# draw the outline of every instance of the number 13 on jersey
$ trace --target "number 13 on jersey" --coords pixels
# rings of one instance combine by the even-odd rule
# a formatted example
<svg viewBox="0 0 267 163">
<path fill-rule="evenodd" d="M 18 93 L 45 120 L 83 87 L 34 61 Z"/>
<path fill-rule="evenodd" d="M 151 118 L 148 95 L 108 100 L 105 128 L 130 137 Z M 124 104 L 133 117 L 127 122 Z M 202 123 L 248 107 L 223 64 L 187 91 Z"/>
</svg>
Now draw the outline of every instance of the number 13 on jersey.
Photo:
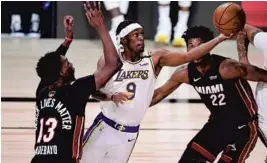
<svg viewBox="0 0 267 163">
<path fill-rule="evenodd" d="M 132 96 L 129 97 L 128 100 L 133 100 L 135 98 L 136 88 L 136 84 L 132 82 L 131 82 L 127 84 L 126 89 L 128 92 L 132 93 Z"/>
</svg>

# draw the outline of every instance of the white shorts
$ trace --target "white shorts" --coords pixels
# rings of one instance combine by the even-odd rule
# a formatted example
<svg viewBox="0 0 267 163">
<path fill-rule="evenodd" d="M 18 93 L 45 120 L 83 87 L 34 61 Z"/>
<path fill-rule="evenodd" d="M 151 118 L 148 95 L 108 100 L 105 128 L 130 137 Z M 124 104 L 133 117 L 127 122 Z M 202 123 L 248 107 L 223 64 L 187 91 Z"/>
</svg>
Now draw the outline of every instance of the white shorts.
<svg viewBox="0 0 267 163">
<path fill-rule="evenodd" d="M 260 82 L 257 84 L 256 91 L 256 101 L 258 106 L 259 124 L 259 130 L 258 128 L 259 137 L 265 146 L 267 147 L 267 83 Z"/>
<path fill-rule="evenodd" d="M 264 57 L 264 64 L 266 71 L 267 69 L 267 33 L 265 32 L 260 32 L 256 34 L 254 38 L 254 46 L 263 53 Z"/>
<path fill-rule="evenodd" d="M 256 101 L 258 106 L 259 122 L 259 126 L 263 131 L 267 131 L 267 83 L 260 82 L 257 84 L 256 91 Z"/>
<path fill-rule="evenodd" d="M 81 163 L 124 163 L 128 162 L 130 156 L 135 145 L 138 135 L 138 133 L 132 133 L 122 132 L 117 130 L 113 128 L 102 120 L 103 119 L 96 118 L 94 122 L 90 128 L 88 130 L 84 136 L 83 141 L 83 154 L 81 159 Z"/>
</svg>

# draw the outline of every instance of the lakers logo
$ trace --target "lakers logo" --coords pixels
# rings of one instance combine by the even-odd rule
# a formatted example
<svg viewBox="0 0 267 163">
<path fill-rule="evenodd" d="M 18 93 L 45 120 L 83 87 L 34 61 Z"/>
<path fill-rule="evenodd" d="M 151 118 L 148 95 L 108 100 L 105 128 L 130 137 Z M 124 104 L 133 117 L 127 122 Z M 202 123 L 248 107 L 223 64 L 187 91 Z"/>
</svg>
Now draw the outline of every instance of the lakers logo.
<svg viewBox="0 0 267 163">
<path fill-rule="evenodd" d="M 146 80 L 148 78 L 148 74 L 149 70 L 142 70 L 128 71 L 124 71 L 122 68 L 118 73 L 117 77 L 116 77 L 115 81 L 123 81 L 125 79 L 135 79 L 140 78 L 144 80 Z"/>
</svg>

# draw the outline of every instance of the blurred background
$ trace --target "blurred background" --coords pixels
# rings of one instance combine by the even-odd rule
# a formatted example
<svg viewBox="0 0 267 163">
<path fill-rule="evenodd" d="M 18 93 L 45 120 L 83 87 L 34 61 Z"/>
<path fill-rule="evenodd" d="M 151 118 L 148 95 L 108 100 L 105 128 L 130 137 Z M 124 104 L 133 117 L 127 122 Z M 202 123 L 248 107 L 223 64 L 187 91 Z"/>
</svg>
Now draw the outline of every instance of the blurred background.
<svg viewBox="0 0 267 163">
<path fill-rule="evenodd" d="M 82 2 L 78 1 L 56 1 L 29 1 L 25 2 L 21 1 L 6 1 L 1 3 L 2 7 L 1 14 L 2 23 L 1 28 L 2 37 L 42 38 L 64 38 L 64 33 L 62 21 L 65 14 L 73 15 L 75 19 L 75 39 L 93 39 L 97 38 L 95 31 L 88 25 L 85 17 Z M 128 19 L 135 20 L 144 26 L 146 39 L 154 39 L 158 31 L 164 29 L 172 32 L 171 38 L 173 38 L 177 29 L 184 30 L 187 24 L 189 28 L 194 25 L 201 24 L 214 29 L 212 22 L 212 15 L 215 8 L 224 1 L 220 1 L 212 2 L 211 1 L 191 2 L 189 1 L 185 4 L 175 1 L 164 1 L 160 2 L 154 1 L 120 1 L 123 3 L 120 7 L 120 11 L 124 18 L 112 15 L 109 11 L 116 7 L 116 2 L 109 1 L 110 4 L 105 4 L 103 8 L 106 23 L 110 29 L 115 28 L 118 23 L 124 19 Z M 243 6 L 247 16 L 247 23 L 267 30 L 267 1 L 255 2 L 249 1 L 240 2 L 234 1 Z M 163 18 L 165 16 L 170 16 L 171 24 Z M 160 5 L 165 6 L 165 9 L 161 9 L 160 10 Z M 179 21 L 183 24 L 178 27 L 177 25 Z M 164 22 L 164 26 L 161 26 L 160 21 Z M 170 6 L 166 10 L 166 5 Z M 188 13 L 185 12 L 188 8 Z"/>
</svg>

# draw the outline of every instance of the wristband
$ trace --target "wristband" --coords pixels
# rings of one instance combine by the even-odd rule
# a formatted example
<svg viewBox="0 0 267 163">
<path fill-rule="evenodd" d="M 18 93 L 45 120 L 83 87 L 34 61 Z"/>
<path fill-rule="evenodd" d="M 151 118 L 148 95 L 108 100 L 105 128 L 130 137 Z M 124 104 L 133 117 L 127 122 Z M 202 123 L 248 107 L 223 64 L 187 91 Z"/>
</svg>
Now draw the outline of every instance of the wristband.
<svg viewBox="0 0 267 163">
<path fill-rule="evenodd" d="M 70 41 L 72 41 L 74 39 L 66 37 L 65 36 L 65 40 Z"/>
</svg>

